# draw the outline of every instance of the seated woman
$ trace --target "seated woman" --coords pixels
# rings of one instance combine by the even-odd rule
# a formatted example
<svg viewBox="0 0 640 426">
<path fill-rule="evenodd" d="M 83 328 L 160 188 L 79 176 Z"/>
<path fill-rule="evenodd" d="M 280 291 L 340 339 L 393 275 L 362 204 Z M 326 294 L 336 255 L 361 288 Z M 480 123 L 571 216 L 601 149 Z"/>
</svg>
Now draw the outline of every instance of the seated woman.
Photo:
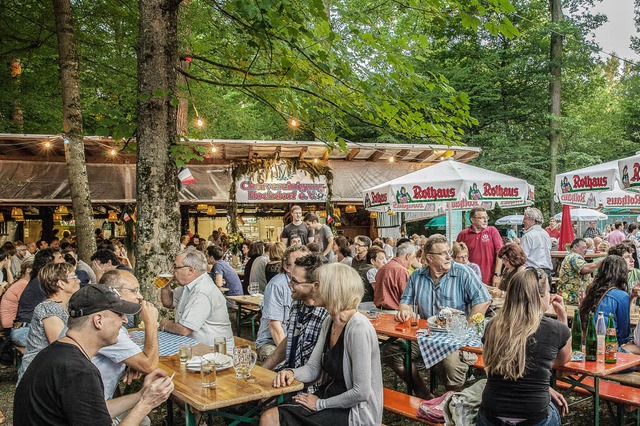
<svg viewBox="0 0 640 426">
<path fill-rule="evenodd" d="M 47 298 L 36 306 L 30 324 L 25 353 L 18 374 L 18 383 L 28 367 L 37 354 L 60 336 L 66 328 L 68 317 L 67 304 L 72 294 L 78 290 L 80 281 L 75 274 L 73 266 L 67 263 L 53 263 L 49 262 L 39 272 L 38 278 Z"/>
<path fill-rule="evenodd" d="M 476 420 L 478 426 L 488 426 L 523 423 L 529 426 L 545 425 L 552 426 L 561 425 L 560 414 L 564 415 L 568 410 L 567 403 L 563 397 L 549 386 L 552 366 L 562 366 L 571 359 L 571 341 L 564 304 L 561 296 L 550 294 L 547 274 L 539 269 L 528 268 L 515 274 L 507 288 L 504 306 L 488 324 L 483 339 L 483 348 L 487 377 L 487 383 L 482 396 L 481 407 Z M 551 304 L 557 315 L 558 320 L 546 317 L 544 313 Z"/>
<path fill-rule="evenodd" d="M 0 300 L 0 317 L 4 330 L 11 330 L 17 313 L 19 300 L 21 295 L 29 281 L 34 262 L 34 257 L 30 256 L 22 261 L 21 265 L 20 278 L 10 286 Z"/>
<path fill-rule="evenodd" d="M 627 283 L 628 265 L 625 259 L 616 255 L 610 255 L 604 259 L 593 282 L 587 287 L 584 300 L 580 306 L 580 316 L 582 320 L 583 331 L 586 327 L 589 313 L 594 312 L 597 316 L 597 312 L 604 312 L 605 322 L 611 312 L 614 316 L 619 348 L 628 342 L 631 336 L 630 317 L 630 308 L 640 293 L 640 286 L 636 286 L 632 289 L 631 296 L 627 293 Z"/>
<path fill-rule="evenodd" d="M 319 267 L 315 274 L 314 282 L 297 284 L 313 287 L 314 305 L 323 306 L 330 314 L 324 322 L 317 343 L 307 364 L 301 368 L 281 370 L 274 380 L 273 387 L 288 386 L 294 379 L 307 383 L 312 383 L 323 377 L 324 381 L 315 394 L 302 393 L 295 396 L 292 404 L 284 404 L 266 411 L 260 419 L 260 425 L 380 425 L 382 420 L 383 400 L 382 375 L 379 348 L 375 330 L 368 319 L 356 310 L 363 295 L 362 281 L 354 269 L 339 262 Z"/>
<path fill-rule="evenodd" d="M 335 261 L 351 266 L 352 259 L 351 254 L 349 247 L 348 240 L 343 236 L 337 236 L 334 240 L 332 249 L 335 255 L 334 257 Z"/>
<path fill-rule="evenodd" d="M 478 265 L 469 261 L 469 251 L 467 245 L 463 242 L 454 242 L 452 246 L 452 256 L 454 260 L 458 263 L 466 265 L 470 269 L 481 279 L 481 273 L 480 269 Z"/>
<path fill-rule="evenodd" d="M 282 260 L 284 256 L 285 248 L 284 244 L 281 242 L 274 242 L 269 248 L 268 254 L 269 258 L 269 262 L 265 265 L 265 274 L 267 283 L 275 276 L 282 272 Z M 261 293 L 264 293 L 264 288 L 260 288 Z"/>
<path fill-rule="evenodd" d="M 520 246 L 514 243 L 507 243 L 498 251 L 498 257 L 503 261 L 503 268 L 501 280 L 499 286 L 502 296 L 507 289 L 509 282 L 514 275 L 525 268 L 526 255 Z"/>
</svg>

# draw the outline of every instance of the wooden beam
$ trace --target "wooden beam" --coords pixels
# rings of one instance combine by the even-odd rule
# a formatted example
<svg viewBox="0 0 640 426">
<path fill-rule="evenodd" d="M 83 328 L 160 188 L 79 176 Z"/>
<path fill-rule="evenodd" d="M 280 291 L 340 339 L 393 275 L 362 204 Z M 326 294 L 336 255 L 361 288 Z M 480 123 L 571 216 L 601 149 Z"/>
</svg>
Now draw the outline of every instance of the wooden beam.
<svg viewBox="0 0 640 426">
<path fill-rule="evenodd" d="M 399 151 L 394 155 L 396 161 L 402 161 L 410 152 L 410 150 L 408 149 L 404 149 Z"/>
<path fill-rule="evenodd" d="M 433 154 L 434 150 L 432 149 L 427 149 L 423 151 L 415 157 L 415 160 L 420 161 L 424 160 Z"/>
<path fill-rule="evenodd" d="M 300 150 L 299 156 L 298 157 L 299 161 L 302 161 L 306 155 L 308 151 L 308 147 L 307 146 L 303 146 Z"/>
<path fill-rule="evenodd" d="M 462 151 L 465 153 L 459 157 L 456 158 L 457 161 L 461 161 L 470 160 L 478 156 L 479 154 L 478 152 L 472 151 Z"/>
<path fill-rule="evenodd" d="M 366 160 L 369 161 L 374 162 L 381 158 L 386 152 L 378 149 L 379 150 L 374 151 L 374 153 Z"/>
<path fill-rule="evenodd" d="M 250 162 L 253 158 L 254 151 L 253 150 L 253 146 L 250 146 L 248 152 L 247 157 Z"/>
<path fill-rule="evenodd" d="M 353 161 L 353 160 L 358 153 L 360 152 L 360 148 L 354 148 L 350 150 L 345 159 L 347 161 Z"/>
<path fill-rule="evenodd" d="M 322 161 L 327 161 L 329 159 L 330 153 L 330 149 L 327 148 L 323 154 L 322 159 Z"/>
</svg>

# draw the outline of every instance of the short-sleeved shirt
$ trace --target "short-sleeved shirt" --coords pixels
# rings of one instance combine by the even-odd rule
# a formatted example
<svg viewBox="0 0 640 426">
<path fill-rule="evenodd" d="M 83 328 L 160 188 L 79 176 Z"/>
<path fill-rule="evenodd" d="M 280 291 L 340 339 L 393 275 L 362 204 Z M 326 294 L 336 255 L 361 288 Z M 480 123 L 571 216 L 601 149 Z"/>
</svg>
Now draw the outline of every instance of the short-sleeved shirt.
<svg viewBox="0 0 640 426">
<path fill-rule="evenodd" d="M 330 227 L 324 224 L 323 224 L 317 232 L 314 237 L 314 242 L 320 245 L 320 251 L 323 252 L 327 247 L 330 238 L 333 238 L 333 234 Z"/>
<path fill-rule="evenodd" d="M 542 229 L 540 225 L 535 225 L 530 227 L 523 236 L 521 242 L 521 247 L 527 257 L 526 262 L 526 266 L 531 267 L 552 270 L 551 249 L 551 240 L 548 234 Z"/>
<path fill-rule="evenodd" d="M 629 271 L 627 280 L 628 288 L 628 293 L 631 293 L 632 290 L 636 283 L 636 282 L 640 281 L 640 269 L 634 269 L 630 271 Z"/>
<path fill-rule="evenodd" d="M 552 229 L 550 227 L 546 227 L 545 230 L 549 236 L 551 238 L 560 239 L 560 228 Z"/>
<path fill-rule="evenodd" d="M 266 266 L 269 261 L 269 257 L 267 255 L 263 255 L 257 258 L 256 258 L 252 265 L 250 273 L 250 279 L 249 284 L 253 282 L 258 282 L 260 290 L 264 290 L 268 282 L 266 278 Z"/>
<path fill-rule="evenodd" d="M 475 232 L 471 227 L 460 232 L 457 238 L 456 242 L 463 242 L 467 245 L 469 254 L 469 261 L 477 264 L 480 268 L 482 275 L 482 281 L 486 284 L 491 284 L 494 274 L 497 254 L 503 245 L 502 238 L 495 227 L 489 226 L 479 232 Z"/>
<path fill-rule="evenodd" d="M 401 304 L 417 304 L 419 312 L 422 318 L 428 318 L 435 315 L 443 308 L 447 307 L 456 309 L 465 312 L 468 316 L 472 307 L 481 303 L 492 301 L 491 297 L 483 283 L 478 279 L 477 275 L 466 266 L 452 262 L 451 269 L 439 279 L 438 286 L 435 286 L 428 267 L 424 267 L 417 270 L 410 276 L 406 287 L 400 300 Z"/>
<path fill-rule="evenodd" d="M 280 321 L 284 332 L 286 333 L 292 304 L 291 289 L 289 285 L 289 276 L 285 273 L 281 273 L 277 275 L 268 283 L 264 293 L 264 304 L 262 310 L 262 316 L 259 329 L 255 343 L 256 348 L 267 344 L 276 345 L 269 329 L 269 321 Z"/>
<path fill-rule="evenodd" d="M 590 282 L 591 274 L 581 274 L 580 272 L 587 262 L 582 256 L 574 252 L 570 252 L 565 258 L 562 263 L 560 269 L 558 285 L 558 290 L 563 297 L 566 303 L 577 304 L 578 302 L 578 296 L 581 292 L 585 291 Z"/>
<path fill-rule="evenodd" d="M 570 331 L 567 326 L 554 319 L 543 317 L 538 329 L 528 341 L 526 348 L 526 365 L 524 376 L 516 380 L 505 379 L 503 376 L 489 375 L 482 397 L 482 408 L 491 415 L 498 417 L 521 418 L 536 420 L 546 417 L 547 409 L 550 401 L 549 386 L 551 375 L 552 364 L 558 353 L 566 344 L 570 336 Z M 492 322 L 488 322 L 485 336 L 490 333 Z"/>
<path fill-rule="evenodd" d="M 221 275 L 226 282 L 225 286 L 229 289 L 227 295 L 232 296 L 243 295 L 242 284 L 238 275 L 236 271 L 231 267 L 229 263 L 219 260 L 213 265 L 212 270 L 210 274 L 215 284 L 215 275 Z"/>
<path fill-rule="evenodd" d="M 614 317 L 616 332 L 619 346 L 620 345 L 627 343 L 631 337 L 630 314 L 630 297 L 627 292 L 616 288 L 608 291 L 597 307 L 597 312 L 603 312 L 604 314 L 605 322 L 607 322 L 608 314 L 612 313 Z"/>
<path fill-rule="evenodd" d="M 609 234 L 606 238 L 610 245 L 612 246 L 616 245 L 625 240 L 626 237 L 624 233 L 616 229 L 609 233 Z"/>
<path fill-rule="evenodd" d="M 394 258 L 379 269 L 376 275 L 376 282 L 374 288 L 374 304 L 379 308 L 393 310 L 397 310 L 402 295 L 406 287 L 407 282 L 409 278 L 408 269 L 396 258 Z"/>
<path fill-rule="evenodd" d="M 68 314 L 62 304 L 50 300 L 46 300 L 36 306 L 29 328 L 29 332 L 25 351 L 18 375 L 18 381 L 22 376 L 33 360 L 39 352 L 50 344 L 46 335 L 43 324 L 44 319 L 54 316 L 60 318 L 65 326 L 61 334 L 66 333 L 66 326 L 68 319 Z"/>
<path fill-rule="evenodd" d="M 29 281 L 25 278 L 17 281 L 11 285 L 2 297 L 0 303 L 0 313 L 3 328 L 7 329 L 11 329 L 17 313 L 19 300 Z"/>
<path fill-rule="evenodd" d="M 20 298 L 18 306 L 18 310 L 15 321 L 20 322 L 27 323 L 31 321 L 35 307 L 40 303 L 46 299 L 46 295 L 42 289 L 38 278 L 36 275 L 26 286 Z"/>
<path fill-rule="evenodd" d="M 192 330 L 191 337 L 198 341 L 207 345 L 213 345 L 214 337 L 225 337 L 227 341 L 227 348 L 233 348 L 234 341 L 225 298 L 222 293 L 213 282 L 208 274 L 204 273 L 185 286 L 181 286 L 173 292 L 173 304 L 176 308 L 176 322 Z"/>
<path fill-rule="evenodd" d="M 100 372 L 104 388 L 104 397 L 107 401 L 112 398 L 120 380 L 125 372 L 126 367 L 125 360 L 142 352 L 139 346 L 132 341 L 126 328 L 122 327 L 119 332 L 117 343 L 100 349 L 98 353 L 93 357 L 92 362 Z"/>
<path fill-rule="evenodd" d="M 99 371 L 75 345 L 57 341 L 40 352 L 17 386 L 14 399 L 13 421 L 15 426 L 47 425 L 74 426 L 86 425 L 99 426 L 109 426 L 113 423 L 105 403 L 103 387 Z"/>
<path fill-rule="evenodd" d="M 303 222 L 298 225 L 294 225 L 293 223 L 290 223 L 285 226 L 281 235 L 281 238 L 285 239 L 290 240 L 292 236 L 297 235 L 301 238 L 302 244 L 304 245 L 308 244 L 309 230 L 305 223 Z"/>
</svg>

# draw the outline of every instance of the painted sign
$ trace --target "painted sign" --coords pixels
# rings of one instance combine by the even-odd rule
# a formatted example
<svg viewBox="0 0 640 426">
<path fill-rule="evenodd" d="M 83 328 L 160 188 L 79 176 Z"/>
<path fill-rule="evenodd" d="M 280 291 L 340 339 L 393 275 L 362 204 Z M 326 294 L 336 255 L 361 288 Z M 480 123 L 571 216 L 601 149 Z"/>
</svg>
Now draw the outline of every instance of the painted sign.
<svg viewBox="0 0 640 426">
<path fill-rule="evenodd" d="M 614 208 L 619 207 L 619 208 L 640 207 L 640 194 L 612 196 L 603 196 L 603 203 L 604 207 Z"/>
<path fill-rule="evenodd" d="M 623 189 L 634 191 L 640 191 L 640 157 L 635 156 L 628 160 L 620 160 L 620 178 L 622 185 Z"/>
<path fill-rule="evenodd" d="M 597 191 L 604 191 L 613 189 L 613 180 L 606 175 L 582 175 L 576 174 L 572 176 L 565 176 L 560 182 L 561 194 Z"/>
<path fill-rule="evenodd" d="M 290 203 L 294 202 L 321 203 L 327 202 L 327 185 L 325 176 L 320 176 L 314 180 L 305 172 L 301 170 L 290 172 L 276 164 L 272 170 L 268 172 L 266 176 L 260 179 L 256 176 L 243 176 L 238 179 L 236 186 L 236 198 L 239 203 Z"/>
</svg>

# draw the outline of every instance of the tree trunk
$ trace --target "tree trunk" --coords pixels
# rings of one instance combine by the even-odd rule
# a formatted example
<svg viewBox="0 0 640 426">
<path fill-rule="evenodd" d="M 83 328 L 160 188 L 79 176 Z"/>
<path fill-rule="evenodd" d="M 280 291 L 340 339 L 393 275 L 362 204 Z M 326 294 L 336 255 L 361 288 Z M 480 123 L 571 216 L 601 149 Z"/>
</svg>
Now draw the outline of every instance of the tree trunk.
<svg viewBox="0 0 640 426">
<path fill-rule="evenodd" d="M 159 291 L 150 284 L 157 273 L 169 270 L 179 246 L 180 216 L 178 200 L 178 188 L 177 167 L 170 155 L 170 146 L 178 142 L 176 126 L 177 109 L 171 100 L 176 94 L 176 68 L 178 64 L 177 35 L 179 0 L 139 0 L 138 68 L 138 119 L 137 142 L 137 194 L 138 208 L 137 212 L 136 271 L 143 288 L 143 293 L 148 300 L 159 300 Z"/>
<path fill-rule="evenodd" d="M 550 215 L 555 214 L 555 204 L 553 186 L 555 183 L 555 177 L 557 173 L 558 149 L 562 139 L 560 119 L 561 115 L 562 58 L 563 54 L 563 38 L 558 28 L 558 24 L 562 22 L 563 18 L 561 4 L 561 0 L 550 0 L 551 21 L 552 23 L 551 29 L 555 30 L 551 35 L 550 62 L 550 82 L 549 86 L 550 104 L 549 134 L 550 150 L 550 171 L 552 186 L 550 205 Z"/>
<path fill-rule="evenodd" d="M 13 97 L 11 117 L 11 129 L 16 133 L 23 133 L 24 129 L 24 115 L 21 103 L 22 96 L 21 93 L 21 60 L 16 58 L 10 61 L 9 66 L 10 74 L 12 78 L 11 87 L 12 92 L 11 95 Z"/>
<path fill-rule="evenodd" d="M 72 10 L 70 0 L 53 0 L 58 42 L 58 50 L 63 109 L 63 128 L 66 135 L 66 140 L 64 145 L 72 203 L 76 224 L 76 233 L 78 245 L 78 256 L 86 262 L 90 262 L 90 257 L 96 250 L 96 243 L 93 231 L 94 225 L 91 200 L 86 169 L 83 136 L 83 122 L 81 108 L 78 69 L 78 59 L 73 24 Z"/>
</svg>

